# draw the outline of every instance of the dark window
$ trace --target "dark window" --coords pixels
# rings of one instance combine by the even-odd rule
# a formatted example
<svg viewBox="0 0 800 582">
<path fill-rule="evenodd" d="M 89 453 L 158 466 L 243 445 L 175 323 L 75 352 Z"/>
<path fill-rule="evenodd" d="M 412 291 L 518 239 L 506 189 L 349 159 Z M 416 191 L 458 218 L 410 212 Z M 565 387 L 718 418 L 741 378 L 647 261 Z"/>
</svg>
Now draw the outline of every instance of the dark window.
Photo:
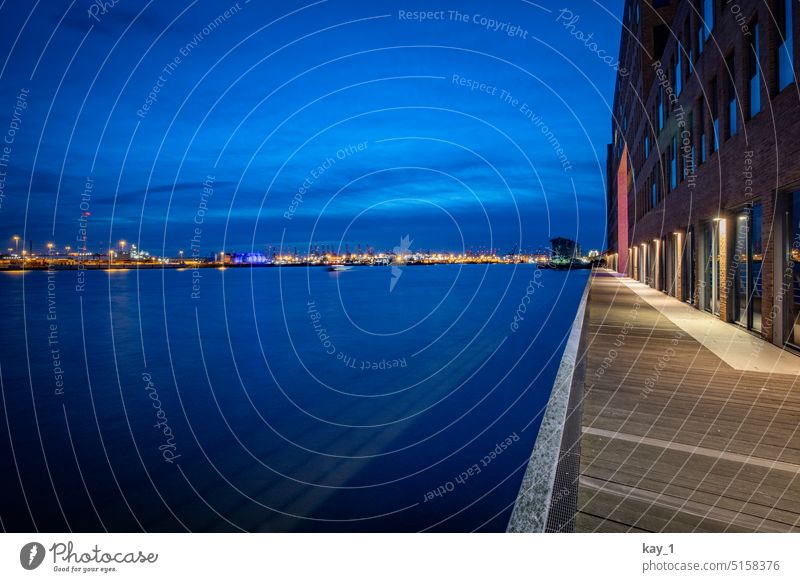
<svg viewBox="0 0 800 582">
<path fill-rule="evenodd" d="M 703 40 L 705 41 L 714 27 L 714 6 L 713 0 L 703 0 L 703 8 L 702 15 L 704 27 L 703 26 L 704 33 Z"/>
<path fill-rule="evenodd" d="M 655 208 L 657 205 L 657 198 L 656 181 L 651 177 L 650 181 L 651 199 L 651 208 Z"/>
<path fill-rule="evenodd" d="M 748 66 L 749 88 L 749 98 L 750 102 L 749 113 L 749 117 L 753 117 L 760 112 L 760 65 L 759 26 L 758 22 L 755 18 L 750 25 L 751 34 L 749 45 Z"/>
<path fill-rule="evenodd" d="M 733 137 L 737 132 L 737 97 L 735 79 L 735 56 L 732 52 L 726 59 L 728 78 L 728 85 L 727 89 L 728 97 L 728 101 L 727 105 L 728 111 L 728 116 L 727 137 Z"/>
<path fill-rule="evenodd" d="M 685 129 L 688 133 L 688 135 L 683 135 L 681 141 L 681 150 L 683 163 L 682 170 L 682 178 L 685 179 L 686 177 L 694 172 L 694 162 L 693 123 L 693 114 L 690 112 L 688 116 L 688 121 Z"/>
<path fill-rule="evenodd" d="M 699 136 L 700 164 L 705 163 L 707 154 L 706 145 L 705 109 L 706 105 L 702 100 L 699 100 L 697 106 L 699 130 L 698 134 Z"/>
<path fill-rule="evenodd" d="M 658 25 L 653 28 L 654 48 L 654 53 L 655 59 L 661 59 L 668 40 L 670 36 L 669 29 L 666 25 Z"/>
<path fill-rule="evenodd" d="M 719 98 L 717 81 L 716 76 L 711 79 L 709 94 L 712 124 L 712 130 L 713 134 L 710 144 L 710 152 L 713 153 L 718 149 L 719 123 L 718 110 L 718 102 Z"/>
<path fill-rule="evenodd" d="M 683 65 L 682 69 L 684 76 L 684 81 L 687 81 L 692 71 L 693 56 L 692 53 L 692 46 L 693 42 L 691 32 L 690 20 L 688 16 L 684 23 L 683 38 L 685 44 L 682 47 L 684 51 L 680 51 L 680 58 L 682 59 Z"/>
<path fill-rule="evenodd" d="M 678 176 L 677 167 L 677 140 L 675 136 L 673 136 L 671 145 L 670 150 L 670 189 L 673 190 L 677 187 L 677 180 Z"/>
<path fill-rule="evenodd" d="M 793 0 L 777 0 L 775 14 L 778 31 L 778 37 L 777 41 L 778 45 L 777 65 L 778 71 L 778 91 L 782 90 L 790 84 L 793 80 L 793 59 L 792 4 Z"/>
<path fill-rule="evenodd" d="M 706 38 L 706 29 L 705 24 L 703 21 L 703 8 L 704 0 L 698 0 L 697 5 L 697 12 L 695 18 L 697 24 L 696 28 L 697 34 L 697 54 L 698 58 L 702 54 L 705 40 Z"/>
</svg>

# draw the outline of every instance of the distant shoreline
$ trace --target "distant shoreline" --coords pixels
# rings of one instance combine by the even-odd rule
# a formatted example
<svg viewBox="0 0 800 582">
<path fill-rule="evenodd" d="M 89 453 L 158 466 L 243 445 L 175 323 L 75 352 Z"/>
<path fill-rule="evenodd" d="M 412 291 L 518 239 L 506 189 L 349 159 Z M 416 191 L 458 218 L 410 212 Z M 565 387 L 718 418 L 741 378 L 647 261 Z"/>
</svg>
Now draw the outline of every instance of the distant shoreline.
<svg viewBox="0 0 800 582">
<path fill-rule="evenodd" d="M 114 265 L 84 264 L 55 265 L 39 264 L 22 267 L 16 266 L 0 266 L 0 272 L 49 271 L 101 271 L 132 270 L 172 270 L 181 269 L 185 270 L 208 269 L 231 269 L 301 267 L 328 268 L 333 264 L 300 263 L 290 264 L 231 264 L 223 265 L 211 263 L 213 264 L 127 264 Z M 367 268 L 400 266 L 405 267 L 447 265 L 532 265 L 536 267 L 537 263 L 517 262 L 490 262 L 413 262 L 382 265 L 358 264 L 348 264 L 349 267 L 362 267 Z"/>
</svg>

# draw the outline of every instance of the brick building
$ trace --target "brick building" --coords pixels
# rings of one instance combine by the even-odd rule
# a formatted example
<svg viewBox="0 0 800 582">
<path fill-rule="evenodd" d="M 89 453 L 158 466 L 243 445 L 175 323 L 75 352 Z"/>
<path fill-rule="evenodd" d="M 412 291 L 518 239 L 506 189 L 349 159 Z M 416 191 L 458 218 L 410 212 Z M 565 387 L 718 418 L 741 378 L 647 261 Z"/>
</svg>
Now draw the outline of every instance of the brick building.
<svg viewBox="0 0 800 582">
<path fill-rule="evenodd" d="M 615 269 L 782 346 L 800 346 L 800 90 L 796 82 L 798 45 L 800 40 L 800 4 L 795 0 L 626 0 L 618 72 L 613 108 L 613 139 L 608 148 L 608 216 L 609 248 L 606 261 Z"/>
</svg>

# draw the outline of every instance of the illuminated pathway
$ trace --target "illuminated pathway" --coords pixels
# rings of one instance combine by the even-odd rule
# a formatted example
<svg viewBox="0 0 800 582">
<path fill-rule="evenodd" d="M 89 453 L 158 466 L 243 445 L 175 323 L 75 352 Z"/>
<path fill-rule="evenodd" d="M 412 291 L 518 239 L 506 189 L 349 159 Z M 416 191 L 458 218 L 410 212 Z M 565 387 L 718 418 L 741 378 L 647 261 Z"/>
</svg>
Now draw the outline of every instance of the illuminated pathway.
<svg viewBox="0 0 800 582">
<path fill-rule="evenodd" d="M 631 280 L 600 273 L 593 279 L 589 304 L 588 355 L 582 411 L 581 471 L 576 526 L 578 531 L 800 531 L 800 359 L 746 333 Z"/>
</svg>

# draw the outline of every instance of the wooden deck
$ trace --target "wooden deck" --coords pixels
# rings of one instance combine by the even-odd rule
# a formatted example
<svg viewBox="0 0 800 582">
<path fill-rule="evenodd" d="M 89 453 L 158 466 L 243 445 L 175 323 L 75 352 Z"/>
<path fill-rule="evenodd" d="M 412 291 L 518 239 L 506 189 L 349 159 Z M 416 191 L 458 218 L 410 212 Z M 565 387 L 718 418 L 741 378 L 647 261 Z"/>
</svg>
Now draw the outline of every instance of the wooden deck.
<svg viewBox="0 0 800 582">
<path fill-rule="evenodd" d="M 595 276 L 590 293 L 587 364 L 582 409 L 581 466 L 576 531 L 765 532 L 800 531 L 800 376 L 735 370 L 664 316 L 614 276 Z"/>
</svg>

